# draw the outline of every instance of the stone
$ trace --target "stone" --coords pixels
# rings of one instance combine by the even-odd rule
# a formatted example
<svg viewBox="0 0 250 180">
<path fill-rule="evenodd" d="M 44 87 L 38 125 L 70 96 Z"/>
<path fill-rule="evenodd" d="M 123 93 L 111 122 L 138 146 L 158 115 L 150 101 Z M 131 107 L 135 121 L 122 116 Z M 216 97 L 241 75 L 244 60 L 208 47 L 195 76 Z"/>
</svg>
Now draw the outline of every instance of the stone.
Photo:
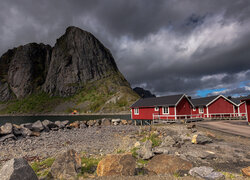
<svg viewBox="0 0 250 180">
<path fill-rule="evenodd" d="M 216 135 L 210 132 L 207 132 L 206 135 L 211 138 L 215 139 L 216 137 Z"/>
<path fill-rule="evenodd" d="M 167 150 L 166 147 L 156 147 L 153 149 L 153 153 L 156 154 L 169 154 L 168 148 Z"/>
<path fill-rule="evenodd" d="M 115 125 L 119 125 L 121 121 L 121 119 L 112 119 L 112 124 Z"/>
<path fill-rule="evenodd" d="M 21 126 L 14 124 L 13 125 L 13 134 L 16 136 L 21 136 L 22 135 Z"/>
<path fill-rule="evenodd" d="M 99 162 L 97 167 L 97 171 L 96 171 L 98 176 L 134 176 L 135 174 L 136 162 L 134 158 L 131 154 L 115 154 L 113 155 L 108 155 L 106 156 Z"/>
<path fill-rule="evenodd" d="M 147 140 L 147 141 L 143 143 L 143 144 L 137 152 L 139 156 L 140 157 L 145 160 L 147 160 L 153 157 L 154 155 L 152 151 L 152 142 L 149 140 Z"/>
<path fill-rule="evenodd" d="M 128 125 L 127 120 L 121 120 L 121 124 L 123 125 L 127 125 L 127 123 Z"/>
<path fill-rule="evenodd" d="M 164 137 L 160 146 L 161 147 L 171 147 L 175 145 L 176 141 L 170 136 L 166 136 L 165 139 Z"/>
<path fill-rule="evenodd" d="M 102 125 L 105 126 L 110 126 L 111 124 L 111 119 L 105 118 L 103 118 L 102 121 Z"/>
<path fill-rule="evenodd" d="M 134 147 L 138 148 L 142 145 L 141 144 L 138 140 L 134 145 Z"/>
<path fill-rule="evenodd" d="M 162 154 L 154 156 L 151 160 L 150 159 L 146 167 L 147 171 L 148 169 L 149 174 L 158 174 L 156 175 L 163 174 L 172 174 L 180 172 L 187 172 L 192 168 L 192 164 L 189 162 L 178 157 L 173 156 L 171 155 Z"/>
<path fill-rule="evenodd" d="M 208 143 L 212 143 L 213 142 L 212 139 L 206 136 L 199 134 L 198 135 L 194 135 L 192 138 L 192 143 L 195 144 L 203 144 L 203 145 Z"/>
<path fill-rule="evenodd" d="M 79 128 L 82 129 L 87 128 L 87 124 L 86 126 L 85 122 L 81 122 Z"/>
<path fill-rule="evenodd" d="M 90 126 L 90 127 L 95 125 L 96 121 L 94 120 L 89 120 L 88 122 L 87 120 L 87 125 Z"/>
<path fill-rule="evenodd" d="M 196 125 L 192 123 L 188 124 L 187 125 L 187 129 L 191 129 L 196 128 Z"/>
<path fill-rule="evenodd" d="M 78 121 L 76 121 L 72 123 L 69 125 L 71 128 L 79 128 L 80 126 L 80 122 Z"/>
<path fill-rule="evenodd" d="M 33 133 L 32 132 L 30 129 L 23 127 L 21 129 L 22 136 L 25 137 L 29 136 Z"/>
<path fill-rule="evenodd" d="M 32 124 L 32 131 L 39 132 L 43 131 L 44 129 L 44 127 L 41 121 L 39 120 L 35 122 Z"/>
<path fill-rule="evenodd" d="M 42 123 L 45 129 L 50 129 L 59 127 L 53 122 L 48 120 L 44 120 L 43 122 L 42 120 Z"/>
<path fill-rule="evenodd" d="M 205 166 L 201 166 L 199 167 L 195 167 L 189 170 L 189 174 L 194 177 L 205 178 L 203 179 L 212 180 L 220 180 L 225 179 L 225 177 L 222 173 L 214 171 L 214 169 L 210 167 Z"/>
<path fill-rule="evenodd" d="M 16 158 L 10 160 L 5 163 L 0 171 L 0 179 L 3 180 L 38 180 L 38 179 L 35 173 L 31 167 L 29 165 L 27 161 L 23 158 L 16 159 Z"/>
<path fill-rule="evenodd" d="M 32 131 L 30 135 L 31 136 L 39 137 L 40 136 L 40 132 Z"/>
<path fill-rule="evenodd" d="M 16 139 L 15 135 L 13 134 L 9 134 L 5 135 L 1 137 L 0 138 L 0 142 L 3 142 L 8 139 Z"/>
<path fill-rule="evenodd" d="M 58 128 L 62 129 L 66 128 L 67 125 L 69 125 L 69 121 L 67 120 L 63 121 L 55 121 L 55 123 L 58 127 Z"/>
<path fill-rule="evenodd" d="M 241 170 L 242 174 L 245 176 L 250 177 L 250 166 L 247 167 L 242 169 Z"/>
<path fill-rule="evenodd" d="M 74 179 L 78 176 L 77 175 L 81 170 L 81 160 L 80 156 L 76 153 L 76 151 L 71 149 L 66 152 L 59 154 L 56 158 L 51 167 L 50 173 L 54 179 Z"/>
<path fill-rule="evenodd" d="M 133 123 L 133 121 L 131 120 L 129 120 L 127 121 L 128 125 L 132 125 Z"/>
<path fill-rule="evenodd" d="M 25 128 L 29 128 L 27 129 L 32 130 L 32 125 L 34 124 L 30 123 L 25 123 L 20 125 L 22 129 L 24 127 Z"/>
<path fill-rule="evenodd" d="M 11 134 L 13 130 L 13 125 L 10 123 L 6 123 L 0 127 L 0 135 L 4 135 Z"/>
</svg>

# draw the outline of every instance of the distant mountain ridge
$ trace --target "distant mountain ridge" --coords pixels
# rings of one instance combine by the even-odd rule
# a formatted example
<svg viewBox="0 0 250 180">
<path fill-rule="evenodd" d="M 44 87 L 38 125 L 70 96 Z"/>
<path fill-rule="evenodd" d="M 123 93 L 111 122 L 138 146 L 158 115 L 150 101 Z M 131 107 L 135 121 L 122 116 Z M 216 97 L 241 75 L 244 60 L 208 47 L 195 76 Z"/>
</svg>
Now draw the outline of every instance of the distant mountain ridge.
<svg viewBox="0 0 250 180">
<path fill-rule="evenodd" d="M 115 87 L 107 93 L 114 94 L 121 90 L 117 87 L 119 86 L 126 87 L 126 92 L 136 99 L 136 96 L 130 87 L 130 85 L 120 72 L 110 51 L 97 39 L 90 33 L 76 27 L 71 26 L 67 28 L 65 34 L 58 38 L 54 47 L 42 44 L 32 43 L 9 50 L 0 57 L 0 101 L 5 102 L 11 100 L 20 100 L 35 94 L 43 93 L 47 94 L 51 97 L 57 96 L 62 97 L 70 97 L 75 95 L 85 88 L 89 83 L 93 83 L 110 77 L 114 78 L 111 82 Z"/>
<path fill-rule="evenodd" d="M 144 98 L 153 97 L 157 97 L 148 90 L 146 90 L 140 87 L 136 87 L 132 89 L 141 97 Z"/>
</svg>

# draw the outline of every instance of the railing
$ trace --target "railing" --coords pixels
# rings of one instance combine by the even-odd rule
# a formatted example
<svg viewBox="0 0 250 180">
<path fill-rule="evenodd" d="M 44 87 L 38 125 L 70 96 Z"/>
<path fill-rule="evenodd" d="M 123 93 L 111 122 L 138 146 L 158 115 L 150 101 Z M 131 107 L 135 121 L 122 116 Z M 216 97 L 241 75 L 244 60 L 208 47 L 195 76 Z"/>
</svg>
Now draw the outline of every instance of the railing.
<svg viewBox="0 0 250 180">
<path fill-rule="evenodd" d="M 206 113 L 202 114 L 198 114 L 184 115 L 171 115 L 167 114 L 161 115 L 157 114 L 153 114 L 153 120 L 169 120 L 173 121 L 183 119 L 187 120 L 188 119 L 192 119 L 209 118 L 216 118 L 220 119 L 227 118 L 232 118 L 237 117 L 242 118 L 246 117 L 246 113 L 211 113 L 207 114 Z"/>
</svg>

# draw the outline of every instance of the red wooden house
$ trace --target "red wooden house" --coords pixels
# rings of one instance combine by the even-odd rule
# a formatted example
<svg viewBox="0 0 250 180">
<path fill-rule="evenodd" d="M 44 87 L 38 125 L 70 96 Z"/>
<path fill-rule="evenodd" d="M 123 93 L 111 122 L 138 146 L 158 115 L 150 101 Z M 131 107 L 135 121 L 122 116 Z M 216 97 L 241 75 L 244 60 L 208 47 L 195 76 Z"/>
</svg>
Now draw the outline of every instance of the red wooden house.
<svg viewBox="0 0 250 180">
<path fill-rule="evenodd" d="M 131 118 L 135 120 L 144 120 L 163 119 L 170 119 L 187 118 L 188 115 L 189 117 L 194 106 L 190 100 L 185 94 L 180 94 L 182 95 L 176 95 L 159 97 L 143 98 L 140 99 L 134 103 L 131 107 Z"/>
<path fill-rule="evenodd" d="M 193 105 L 194 103 L 195 108 L 192 113 L 193 115 L 195 114 L 199 114 L 203 116 L 201 117 L 208 118 L 215 117 L 219 116 L 219 117 L 223 116 L 227 116 L 231 117 L 238 116 L 238 104 L 237 104 L 231 100 L 222 95 L 217 95 L 219 96 L 212 96 L 203 98 L 193 99 L 192 100 Z"/>
<path fill-rule="evenodd" d="M 250 125 L 250 95 L 246 97 L 241 99 L 241 102 L 244 102 L 245 106 L 246 113 L 246 117 L 249 125 Z"/>
</svg>

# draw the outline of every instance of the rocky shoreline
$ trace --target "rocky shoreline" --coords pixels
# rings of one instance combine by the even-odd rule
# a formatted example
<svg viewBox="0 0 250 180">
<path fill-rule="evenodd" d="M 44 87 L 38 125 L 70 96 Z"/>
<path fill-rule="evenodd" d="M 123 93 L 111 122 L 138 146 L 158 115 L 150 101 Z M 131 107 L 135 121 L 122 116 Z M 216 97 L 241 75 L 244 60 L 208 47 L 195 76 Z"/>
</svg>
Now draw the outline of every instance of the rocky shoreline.
<svg viewBox="0 0 250 180">
<path fill-rule="evenodd" d="M 179 177 L 186 179 L 202 176 L 196 174 L 207 172 L 207 175 L 223 179 L 244 179 L 243 173 L 243 169 L 250 166 L 250 140 L 246 138 L 222 134 L 197 127 L 193 124 L 173 124 L 161 126 L 136 126 L 132 125 L 132 121 L 128 121 L 119 119 L 105 119 L 86 121 L 77 121 L 70 124 L 66 121 L 62 122 L 38 121 L 32 124 L 26 124 L 18 126 L 12 124 L 12 134 L 17 138 L 8 138 L 0 143 L 0 164 L 3 166 L 5 162 L 13 158 L 23 158 L 28 161 L 34 170 L 34 163 L 44 162 L 48 158 L 57 159 L 58 155 L 73 149 L 79 156 L 82 161 L 82 172 L 75 171 L 78 175 L 79 179 L 86 178 L 102 179 L 109 175 L 102 172 L 118 172 L 112 175 L 126 176 L 125 172 L 115 169 L 111 169 L 122 166 L 126 169 L 124 163 L 121 159 L 128 159 L 124 162 L 131 162 L 136 169 L 128 169 L 129 175 L 133 174 L 134 180 L 140 176 L 147 179 L 157 179 L 169 177 L 168 179 Z M 21 128 L 28 128 L 32 134 L 24 136 L 25 133 L 17 135 L 17 130 L 26 132 Z M 91 166 L 91 170 L 85 171 L 88 159 L 97 163 Z M 1 126 L 2 137 L 9 135 L 2 135 L 7 132 L 9 125 Z M 52 164 L 45 168 L 47 173 L 51 172 Z M 35 170 L 40 179 L 43 179 L 40 170 Z M 115 166 L 109 166 L 107 170 L 107 164 L 118 164 Z M 161 170 L 163 166 L 165 169 Z"/>
</svg>

